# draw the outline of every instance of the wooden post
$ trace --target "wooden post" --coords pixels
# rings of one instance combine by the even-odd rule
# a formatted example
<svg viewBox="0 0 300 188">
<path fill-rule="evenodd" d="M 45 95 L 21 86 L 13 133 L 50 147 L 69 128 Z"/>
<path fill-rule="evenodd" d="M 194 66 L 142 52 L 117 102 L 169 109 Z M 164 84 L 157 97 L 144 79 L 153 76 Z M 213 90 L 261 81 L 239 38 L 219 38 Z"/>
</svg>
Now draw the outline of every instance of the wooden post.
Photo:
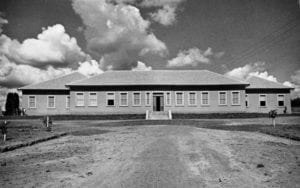
<svg viewBox="0 0 300 188">
<path fill-rule="evenodd" d="M 8 122 L 5 120 L 2 125 L 2 122 L 0 125 L 1 131 L 3 135 L 3 141 L 5 142 L 7 138 L 7 126 Z"/>
<path fill-rule="evenodd" d="M 275 128 L 275 118 L 276 117 L 272 118 L 273 127 Z"/>
<path fill-rule="evenodd" d="M 46 126 L 48 129 L 49 123 L 49 116 L 46 116 Z"/>
</svg>

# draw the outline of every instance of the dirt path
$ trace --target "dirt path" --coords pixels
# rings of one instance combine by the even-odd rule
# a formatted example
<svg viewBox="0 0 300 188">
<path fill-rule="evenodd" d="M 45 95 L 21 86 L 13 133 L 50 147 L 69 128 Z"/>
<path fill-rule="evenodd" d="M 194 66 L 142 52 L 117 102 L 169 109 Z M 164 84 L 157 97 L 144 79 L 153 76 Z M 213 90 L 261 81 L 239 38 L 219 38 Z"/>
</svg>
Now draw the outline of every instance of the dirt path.
<svg viewBox="0 0 300 188">
<path fill-rule="evenodd" d="M 96 134 L 85 136 L 78 134 L 40 144 L 30 147 L 6 153 L 0 154 L 0 187 L 111 187 L 119 188 L 126 187 L 135 188 L 140 187 L 159 188 L 178 187 L 182 188 L 207 187 L 300 187 L 300 142 L 292 141 L 252 132 L 227 131 L 203 129 L 190 126 L 157 125 L 153 126 L 102 127 L 98 129 L 106 129 Z"/>
</svg>

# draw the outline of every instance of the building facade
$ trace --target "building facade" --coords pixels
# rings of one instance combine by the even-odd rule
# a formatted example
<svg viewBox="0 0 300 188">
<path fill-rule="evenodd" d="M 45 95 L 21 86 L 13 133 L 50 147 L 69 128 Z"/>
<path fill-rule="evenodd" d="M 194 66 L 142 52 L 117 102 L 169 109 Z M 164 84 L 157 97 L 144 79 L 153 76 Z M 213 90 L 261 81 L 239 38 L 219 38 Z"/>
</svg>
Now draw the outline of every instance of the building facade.
<svg viewBox="0 0 300 188">
<path fill-rule="evenodd" d="M 112 71 L 108 72 L 88 78 L 78 73 L 75 73 L 51 80 L 21 88 L 23 95 L 22 105 L 28 115 L 79 114 L 129 114 L 146 113 L 146 111 L 170 111 L 174 113 L 241 113 L 245 112 L 266 113 L 272 110 L 277 109 L 279 113 L 291 113 L 290 98 L 290 88 L 274 82 L 267 81 L 257 77 L 251 78 L 247 81 L 238 81 L 206 70 L 182 71 L 160 70 L 162 71 Z"/>
</svg>

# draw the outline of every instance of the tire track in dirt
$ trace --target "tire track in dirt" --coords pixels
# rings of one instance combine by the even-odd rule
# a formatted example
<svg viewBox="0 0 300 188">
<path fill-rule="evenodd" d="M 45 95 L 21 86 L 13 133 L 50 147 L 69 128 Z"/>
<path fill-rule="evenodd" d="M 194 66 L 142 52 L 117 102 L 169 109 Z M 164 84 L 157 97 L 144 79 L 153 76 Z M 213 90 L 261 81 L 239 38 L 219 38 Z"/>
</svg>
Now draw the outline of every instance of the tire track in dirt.
<svg viewBox="0 0 300 188">
<path fill-rule="evenodd" d="M 180 159 L 178 148 L 173 139 L 167 138 L 160 138 L 150 145 L 150 147 L 143 151 L 137 159 L 139 164 L 129 179 L 127 179 L 121 183 L 122 187 L 130 187 L 135 188 L 150 187 L 156 188 L 160 187 L 169 188 L 182 188 L 186 187 L 190 188 L 195 187 L 203 187 L 203 183 L 199 180 L 191 180 L 188 174 L 186 167 Z"/>
</svg>

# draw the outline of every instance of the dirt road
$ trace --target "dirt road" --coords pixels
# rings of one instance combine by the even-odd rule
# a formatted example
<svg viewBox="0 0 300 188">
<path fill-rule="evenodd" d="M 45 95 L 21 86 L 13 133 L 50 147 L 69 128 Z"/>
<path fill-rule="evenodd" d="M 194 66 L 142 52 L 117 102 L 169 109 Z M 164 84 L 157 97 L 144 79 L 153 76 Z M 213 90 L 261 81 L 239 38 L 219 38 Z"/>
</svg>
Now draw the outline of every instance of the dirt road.
<svg viewBox="0 0 300 188">
<path fill-rule="evenodd" d="M 95 134 L 84 136 L 77 134 L 65 137 L 18 150 L 0 154 L 0 187 L 117 187 L 128 187 L 132 188 L 143 187 L 162 187 L 166 188 L 171 187 L 258 187 L 300 187 L 300 142 L 292 141 L 252 132 L 227 131 L 203 129 L 190 126 L 158 125 L 148 126 L 104 127 L 99 128 L 93 127 Z"/>
</svg>

